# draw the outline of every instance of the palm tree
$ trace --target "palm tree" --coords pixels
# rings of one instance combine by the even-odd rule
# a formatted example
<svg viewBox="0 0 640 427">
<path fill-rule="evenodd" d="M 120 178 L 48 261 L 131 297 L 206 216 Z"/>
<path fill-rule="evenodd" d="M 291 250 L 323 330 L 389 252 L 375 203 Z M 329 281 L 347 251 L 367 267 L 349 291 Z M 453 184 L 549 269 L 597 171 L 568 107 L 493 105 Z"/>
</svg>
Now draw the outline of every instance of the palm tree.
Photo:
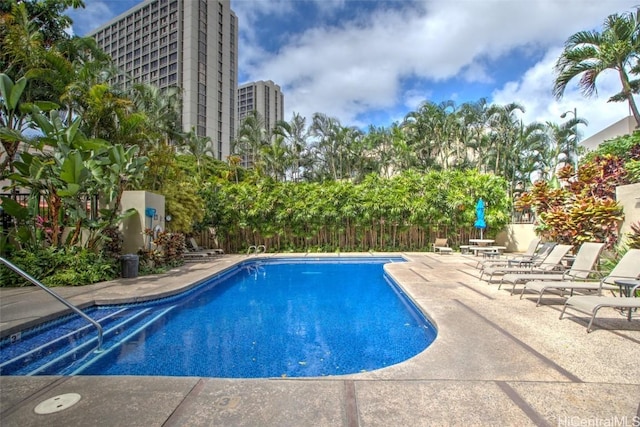
<svg viewBox="0 0 640 427">
<path fill-rule="evenodd" d="M 561 124 L 549 122 L 545 123 L 545 130 L 544 134 L 545 140 L 545 148 L 539 157 L 539 163 L 542 174 L 542 178 L 546 180 L 553 180 L 559 166 L 562 162 L 573 166 L 575 153 L 573 140 L 576 136 L 576 124 L 585 122 L 581 119 L 573 119 Z"/>
<path fill-rule="evenodd" d="M 301 171 L 301 167 L 304 162 L 304 156 L 308 154 L 308 144 L 309 132 L 306 126 L 306 119 L 295 112 L 290 122 L 282 121 L 277 122 L 273 132 L 276 137 L 282 136 L 288 148 L 291 159 L 291 164 L 289 165 L 291 169 L 291 179 L 298 182 Z"/>
<path fill-rule="evenodd" d="M 510 189 L 512 192 L 518 182 L 527 183 L 531 181 L 532 174 L 537 171 L 540 163 L 546 160 L 546 142 L 545 135 L 546 126 L 540 122 L 535 122 L 525 125 L 521 120 L 516 140 L 514 162 L 512 165 L 511 174 L 504 177 L 510 179 Z"/>
<path fill-rule="evenodd" d="M 393 122 L 389 130 L 394 154 L 393 163 L 396 169 L 395 172 L 399 172 L 410 169 L 415 162 L 415 155 L 411 150 L 407 142 L 407 136 L 401 124 Z"/>
<path fill-rule="evenodd" d="M 460 161 L 462 130 L 460 117 L 454 101 L 448 100 L 440 104 L 439 107 L 443 114 L 441 123 L 439 129 L 439 135 L 437 139 L 439 142 L 439 151 L 440 163 L 445 170 L 448 170 L 452 164 L 458 164 Z"/>
<path fill-rule="evenodd" d="M 271 144 L 262 146 L 260 155 L 261 161 L 265 169 L 265 173 L 271 176 L 277 181 L 286 181 L 286 173 L 291 163 L 290 148 L 286 145 L 284 137 L 280 135 L 277 135 L 272 138 Z"/>
<path fill-rule="evenodd" d="M 339 154 L 338 141 L 338 133 L 341 126 L 338 120 L 321 113 L 315 113 L 312 118 L 312 122 L 309 133 L 317 139 L 313 147 L 317 156 L 317 161 L 324 166 L 322 170 L 318 170 L 317 173 L 321 178 L 328 175 L 333 179 L 337 179 L 338 173 L 337 166 Z"/>
<path fill-rule="evenodd" d="M 175 144 L 183 139 L 184 135 L 181 126 L 181 116 L 182 96 L 180 88 L 173 86 L 160 89 L 155 86 L 146 84 L 135 84 L 131 89 L 130 97 L 133 99 L 138 111 L 142 112 L 146 116 L 149 136 L 149 142 L 152 146 L 158 143 L 163 143 L 167 145 Z"/>
<path fill-rule="evenodd" d="M 25 75 L 27 71 L 41 64 L 43 55 L 45 51 L 43 39 L 43 35 L 38 29 L 35 23 L 31 21 L 31 17 L 28 12 L 26 4 L 22 3 L 13 3 L 12 7 L 2 13 L 2 25 L 0 25 L 0 66 L 4 73 L 15 80 Z"/>
<path fill-rule="evenodd" d="M 636 9 L 635 13 L 614 14 L 607 17 L 604 23 L 602 32 L 592 31 L 581 31 L 569 37 L 555 67 L 557 75 L 554 85 L 553 91 L 558 100 L 562 97 L 569 82 L 575 78 L 581 76 L 578 85 L 584 95 L 588 97 L 597 93 L 596 81 L 604 70 L 613 70 L 617 72 L 622 86 L 622 91 L 611 97 L 608 101 L 627 101 L 638 126 L 640 128 L 640 114 L 632 94 L 638 92 L 640 82 L 636 80 L 630 80 L 629 74 L 633 72 L 632 67 L 637 64 L 640 45 L 640 9 Z"/>
<path fill-rule="evenodd" d="M 442 134 L 446 113 L 442 106 L 429 101 L 422 103 L 417 111 L 408 113 L 405 117 L 403 127 L 407 136 L 407 143 L 415 154 L 416 162 L 419 167 L 423 170 L 427 170 L 437 165 L 436 159 L 440 151 L 440 146 Z"/>
<path fill-rule="evenodd" d="M 513 165 L 516 159 L 519 154 L 516 147 L 517 140 L 520 128 L 520 121 L 516 116 L 517 111 L 524 112 L 524 107 L 516 103 L 511 103 L 506 105 L 493 105 L 489 108 L 490 146 L 488 153 L 487 160 L 491 160 L 495 163 L 491 169 L 495 174 L 500 175 L 506 178 L 512 176 L 509 172 L 513 170 Z"/>
<path fill-rule="evenodd" d="M 255 110 L 247 115 L 243 120 L 238 130 L 238 134 L 233 143 L 232 152 L 241 156 L 246 167 L 255 167 L 260 161 L 259 156 L 262 147 L 268 145 L 271 139 L 269 133 L 265 128 L 264 120 L 260 113 Z"/>
<path fill-rule="evenodd" d="M 209 153 L 212 157 L 215 155 L 211 138 L 207 136 L 198 136 L 196 133 L 194 128 L 185 135 L 185 144 L 182 151 L 192 154 L 195 157 L 198 173 L 201 173 L 201 160 Z"/>
<path fill-rule="evenodd" d="M 463 103 L 458 111 L 461 120 L 462 130 L 462 142 L 465 149 L 465 162 L 475 166 L 480 171 L 486 169 L 483 162 L 485 157 L 485 152 L 488 148 L 489 140 L 487 133 L 490 114 L 489 112 L 490 106 L 485 98 L 482 98 L 476 102 Z M 471 154 L 472 159 L 467 160 L 467 154 Z"/>
<path fill-rule="evenodd" d="M 370 160 L 370 167 L 375 167 L 378 174 L 383 177 L 390 178 L 393 170 L 394 154 L 393 137 L 391 128 L 378 127 L 371 125 L 363 140 L 366 152 Z"/>
</svg>

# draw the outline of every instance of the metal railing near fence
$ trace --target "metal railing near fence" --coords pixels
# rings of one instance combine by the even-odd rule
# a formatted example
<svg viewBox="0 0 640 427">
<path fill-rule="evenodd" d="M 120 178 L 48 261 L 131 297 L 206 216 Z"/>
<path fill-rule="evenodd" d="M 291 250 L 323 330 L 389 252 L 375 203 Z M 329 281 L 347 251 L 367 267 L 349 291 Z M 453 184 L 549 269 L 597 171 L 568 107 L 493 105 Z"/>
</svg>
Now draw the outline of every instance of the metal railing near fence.
<svg viewBox="0 0 640 427">
<path fill-rule="evenodd" d="M 12 199 L 22 206 L 28 206 L 31 195 L 30 193 L 0 193 L 0 197 Z M 98 195 L 87 197 L 86 204 L 87 216 L 91 219 L 96 219 L 98 216 Z M 4 232 L 14 226 L 14 218 L 5 212 L 0 206 L 0 226 L 2 227 L 2 231 Z M 46 201 L 42 195 L 39 195 L 37 203 L 37 215 L 43 218 L 47 218 L 48 216 L 49 209 Z"/>
<path fill-rule="evenodd" d="M 536 218 L 534 212 L 530 210 L 518 211 L 513 210 L 511 217 L 511 223 L 516 224 L 533 224 Z"/>
</svg>

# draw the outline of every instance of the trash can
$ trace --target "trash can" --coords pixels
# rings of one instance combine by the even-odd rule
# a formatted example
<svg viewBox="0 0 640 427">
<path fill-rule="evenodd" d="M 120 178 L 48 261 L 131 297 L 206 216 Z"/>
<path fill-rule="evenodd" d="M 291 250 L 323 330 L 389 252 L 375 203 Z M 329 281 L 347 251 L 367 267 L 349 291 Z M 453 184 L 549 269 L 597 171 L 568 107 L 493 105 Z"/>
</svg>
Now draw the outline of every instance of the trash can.
<svg viewBox="0 0 640 427">
<path fill-rule="evenodd" d="M 126 254 L 121 256 L 121 264 L 122 278 L 134 278 L 138 277 L 139 256 L 135 254 Z"/>
</svg>

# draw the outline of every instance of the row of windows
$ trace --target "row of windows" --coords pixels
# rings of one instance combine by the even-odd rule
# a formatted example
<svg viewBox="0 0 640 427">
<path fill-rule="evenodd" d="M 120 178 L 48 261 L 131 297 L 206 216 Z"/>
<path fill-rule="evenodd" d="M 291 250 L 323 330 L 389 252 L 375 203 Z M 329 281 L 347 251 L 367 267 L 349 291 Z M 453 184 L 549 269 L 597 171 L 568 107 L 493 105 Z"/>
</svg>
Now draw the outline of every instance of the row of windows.
<svg viewBox="0 0 640 427">
<path fill-rule="evenodd" d="M 144 74 L 139 77 L 139 81 L 143 83 L 148 83 L 157 86 L 161 88 L 170 85 L 176 85 L 178 80 L 177 78 L 177 74 L 172 74 L 168 76 L 159 78 L 159 79 L 152 78 L 150 74 Z"/>
<path fill-rule="evenodd" d="M 149 11 L 157 11 L 160 5 L 161 11 L 166 11 L 168 0 L 160 0 L 151 3 L 137 11 L 129 17 L 127 18 L 127 22 L 130 22 L 130 20 L 134 19 L 138 20 L 141 16 L 145 16 L 149 14 Z M 168 7 L 173 10 L 178 8 L 178 1 L 174 0 Z"/>
<path fill-rule="evenodd" d="M 157 69 L 157 63 L 155 68 L 153 64 L 146 64 L 141 67 L 133 68 L 132 69 L 129 63 L 125 68 L 126 71 L 130 71 L 133 70 L 133 76 L 137 76 L 141 74 L 145 74 L 150 71 L 152 78 L 158 75 L 162 76 L 173 73 L 177 72 L 178 67 L 177 63 L 172 63 L 167 66 Z"/>
<path fill-rule="evenodd" d="M 119 42 L 108 43 L 108 41 L 97 41 L 100 46 L 106 51 L 113 51 L 117 49 L 118 54 L 123 54 L 129 52 L 133 53 L 137 56 L 140 52 L 144 53 L 159 46 L 164 46 L 172 42 L 177 42 L 178 38 L 178 32 L 174 31 L 167 35 L 162 35 L 162 29 L 159 39 L 156 31 L 151 37 L 147 36 L 142 37 L 142 39 L 138 38 L 135 39 L 127 38 L 129 42 L 125 44 L 124 38 L 121 38 Z"/>
<path fill-rule="evenodd" d="M 133 55 L 124 55 L 116 56 L 116 54 L 113 50 L 110 54 L 112 58 L 114 58 L 119 65 L 126 64 L 128 67 L 131 62 L 134 67 L 142 64 L 146 64 L 150 63 L 153 64 L 157 63 L 158 54 L 162 55 L 159 59 L 159 64 L 163 65 L 168 62 L 172 62 L 177 61 L 177 43 L 173 43 L 165 49 L 155 50 L 149 54 L 145 54 L 141 56 Z M 167 51 L 172 52 L 166 55 Z"/>
<path fill-rule="evenodd" d="M 99 31 L 95 34 L 96 40 L 100 43 L 106 43 L 118 40 L 123 43 L 125 37 L 129 38 L 133 37 L 137 39 L 146 36 L 157 37 L 158 33 L 155 29 L 159 27 L 159 34 L 164 34 L 168 31 L 178 30 L 178 14 L 174 12 L 158 19 L 153 19 L 148 23 L 142 23 L 138 21 L 135 25 L 129 25 L 125 28 L 116 28 L 115 24 L 109 27 Z M 125 22 L 121 19 L 120 23 Z"/>
</svg>

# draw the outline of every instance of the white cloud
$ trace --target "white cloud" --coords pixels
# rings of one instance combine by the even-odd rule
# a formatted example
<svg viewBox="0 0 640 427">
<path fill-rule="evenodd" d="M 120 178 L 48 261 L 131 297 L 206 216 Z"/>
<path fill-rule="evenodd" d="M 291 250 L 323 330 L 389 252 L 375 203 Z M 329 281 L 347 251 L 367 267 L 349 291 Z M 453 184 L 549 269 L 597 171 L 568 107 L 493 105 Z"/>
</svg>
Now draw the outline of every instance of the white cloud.
<svg viewBox="0 0 640 427">
<path fill-rule="evenodd" d="M 558 47 L 549 50 L 544 58 L 532 67 L 517 81 L 512 81 L 507 83 L 492 94 L 492 101 L 499 104 L 505 104 L 509 102 L 517 102 L 525 106 L 526 111 L 523 115 L 523 120 L 527 122 L 538 121 L 542 122 L 549 121 L 558 123 L 567 120 L 559 118 L 564 112 L 575 110 L 580 118 L 586 119 L 588 126 L 579 125 L 583 140 L 621 119 L 629 115 L 628 103 L 612 103 L 606 102 L 610 96 L 620 91 L 621 85 L 616 72 L 605 72 L 597 79 L 597 84 L 599 96 L 585 97 L 581 94 L 577 86 L 578 79 L 569 83 L 562 99 L 556 100 L 552 93 L 554 77 L 554 65 L 562 49 Z"/>
<path fill-rule="evenodd" d="M 113 18 L 116 14 L 111 9 L 108 1 L 90 1 L 85 1 L 85 9 L 80 8 L 73 10 L 69 10 L 68 14 L 74 22 L 74 33 L 83 36 L 104 24 Z"/>
<path fill-rule="evenodd" d="M 272 80 L 284 88 L 287 116 L 295 111 L 309 117 L 315 112 L 322 112 L 340 119 L 343 124 L 353 124 L 357 117 L 370 109 L 390 108 L 414 98 L 414 93 L 403 94 L 402 81 L 415 77 L 434 84 L 459 76 L 463 81 L 484 83 L 495 81 L 500 85 L 502 70 L 486 68 L 489 62 L 497 63 L 516 48 L 539 52 L 563 43 L 568 36 L 579 30 L 597 28 L 608 14 L 632 9 L 633 3 L 628 0 L 613 2 L 546 0 L 528 1 L 481 1 L 457 0 L 402 3 L 403 8 L 381 8 L 367 15 L 358 15 L 357 19 L 331 26 L 319 19 L 309 23 L 305 32 L 287 35 L 277 53 L 272 53 L 243 44 L 240 54 L 243 71 L 250 80 Z M 517 87 L 503 86 L 495 96 L 528 92 L 550 105 L 556 102 L 542 93 L 540 84 L 547 86 L 551 83 L 540 81 L 551 76 L 535 68 L 513 84 Z M 523 89 L 530 79 L 536 81 L 539 86 Z M 575 104 L 568 93 L 561 105 Z M 246 24 L 252 26 L 256 15 L 252 15 Z M 339 2 L 334 7 L 349 7 L 348 1 L 345 5 Z M 528 107 L 534 111 L 542 107 Z M 455 91 L 462 94 L 464 88 Z"/>
</svg>

